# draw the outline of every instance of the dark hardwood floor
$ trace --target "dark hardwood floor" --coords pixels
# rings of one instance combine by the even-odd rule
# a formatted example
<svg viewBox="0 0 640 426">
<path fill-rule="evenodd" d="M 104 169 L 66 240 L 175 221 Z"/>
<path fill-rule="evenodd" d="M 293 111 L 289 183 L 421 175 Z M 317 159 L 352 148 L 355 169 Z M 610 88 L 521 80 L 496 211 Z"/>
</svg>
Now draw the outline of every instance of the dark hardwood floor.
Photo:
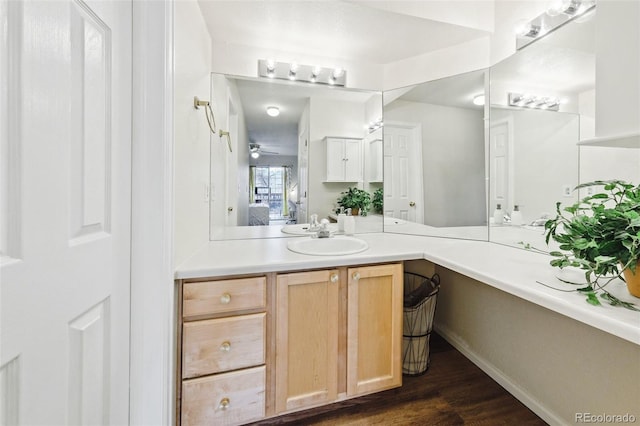
<svg viewBox="0 0 640 426">
<path fill-rule="evenodd" d="M 517 425 L 546 425 L 543 421 L 439 336 L 434 333 L 431 338 L 431 365 L 424 375 L 416 377 L 403 377 L 403 387 L 325 406 L 258 422 L 252 425 L 359 425 Z"/>
</svg>

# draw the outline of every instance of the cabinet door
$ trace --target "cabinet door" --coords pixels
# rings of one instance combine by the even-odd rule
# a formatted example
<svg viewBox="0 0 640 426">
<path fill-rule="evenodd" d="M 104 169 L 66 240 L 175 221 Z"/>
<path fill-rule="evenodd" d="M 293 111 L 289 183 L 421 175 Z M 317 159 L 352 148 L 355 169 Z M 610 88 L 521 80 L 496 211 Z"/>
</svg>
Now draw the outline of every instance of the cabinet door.
<svg viewBox="0 0 640 426">
<path fill-rule="evenodd" d="M 344 181 L 349 182 L 359 182 L 363 180 L 362 163 L 362 141 L 358 139 L 354 140 L 347 139 L 344 141 L 345 163 Z"/>
<path fill-rule="evenodd" d="M 346 161 L 344 139 L 326 138 L 326 168 L 327 172 L 326 181 L 345 181 L 345 165 Z"/>
<path fill-rule="evenodd" d="M 402 264 L 393 264 L 354 268 L 349 268 L 348 273 L 347 381 L 347 396 L 353 396 L 401 386 L 402 377 L 402 358 L 401 354 L 402 334 Z"/>
<path fill-rule="evenodd" d="M 337 396 L 338 365 L 337 361 L 338 341 L 338 307 L 339 295 L 338 290 L 339 272 L 335 270 L 318 271 L 277 275 L 276 343 L 276 413 L 333 402 Z"/>
</svg>

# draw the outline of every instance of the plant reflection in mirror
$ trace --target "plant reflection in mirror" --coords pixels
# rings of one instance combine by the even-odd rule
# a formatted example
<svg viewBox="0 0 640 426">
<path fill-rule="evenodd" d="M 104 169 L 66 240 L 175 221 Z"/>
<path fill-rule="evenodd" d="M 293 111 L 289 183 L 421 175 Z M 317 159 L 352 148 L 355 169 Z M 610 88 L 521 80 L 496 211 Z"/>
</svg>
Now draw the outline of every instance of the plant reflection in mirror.
<svg viewBox="0 0 640 426">
<path fill-rule="evenodd" d="M 581 284 L 559 279 L 563 282 L 581 287 L 575 289 L 562 291 L 577 291 L 587 296 L 586 301 L 593 305 L 600 305 L 600 298 L 612 305 L 640 311 L 635 304 L 623 301 L 612 295 L 605 287 L 615 279 L 624 279 L 621 272 L 628 269 L 635 274 L 640 256 L 640 187 L 620 180 L 596 181 L 578 185 L 575 190 L 597 187 L 603 187 L 602 192 L 591 194 L 570 206 L 562 208 L 560 202 L 556 203 L 556 217 L 545 223 L 545 238 L 547 245 L 551 239 L 559 244 L 559 250 L 547 253 L 554 257 L 550 264 L 561 269 L 568 267 L 575 267 L 584 271 L 585 283 Z M 525 243 L 521 243 L 527 249 L 544 252 Z M 543 283 L 539 284 L 554 288 Z"/>
</svg>

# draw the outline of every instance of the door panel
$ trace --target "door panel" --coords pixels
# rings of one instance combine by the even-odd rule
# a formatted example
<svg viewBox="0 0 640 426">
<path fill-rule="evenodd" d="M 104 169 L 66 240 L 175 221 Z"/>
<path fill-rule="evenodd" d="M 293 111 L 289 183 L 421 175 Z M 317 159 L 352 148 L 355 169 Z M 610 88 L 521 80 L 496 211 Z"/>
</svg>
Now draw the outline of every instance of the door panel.
<svg viewBox="0 0 640 426">
<path fill-rule="evenodd" d="M 348 297 L 347 358 L 347 395 L 352 396 L 369 393 L 400 386 L 402 381 L 402 356 L 401 352 L 402 332 L 402 265 L 398 264 L 353 268 L 348 269 Z"/>
<path fill-rule="evenodd" d="M 419 136 L 420 132 L 415 127 L 409 126 L 403 126 L 385 125 L 384 130 L 384 204 L 385 216 L 397 218 L 414 222 L 423 223 L 424 217 L 422 158 L 422 150 Z"/>
<path fill-rule="evenodd" d="M 338 278 L 339 274 L 337 270 L 318 271 L 278 275 L 277 280 L 276 347 L 276 412 L 280 413 L 290 410 L 327 403 L 335 400 L 337 396 L 338 366 L 337 360 L 338 342 Z"/>
<path fill-rule="evenodd" d="M 3 238 L 0 294 L 1 308 L 0 376 L 3 383 L 0 420 L 4 424 L 128 424 L 130 244 L 131 126 L 131 1 L 22 1 L 0 0 L 3 21 L 1 86 L 11 106 L 3 105 L 1 123 L 8 126 L 1 134 L 2 165 L 13 162 L 3 187 L 4 200 L 0 223 L 13 225 L 12 237 Z"/>
<path fill-rule="evenodd" d="M 511 131 L 511 121 L 501 121 L 491 126 L 490 137 L 491 168 L 490 173 L 492 180 L 490 186 L 491 211 L 496 208 L 497 204 L 501 204 L 502 210 L 506 212 L 510 212 L 513 198 L 513 163 L 511 160 L 513 154 L 512 150 L 510 133 Z"/>
</svg>

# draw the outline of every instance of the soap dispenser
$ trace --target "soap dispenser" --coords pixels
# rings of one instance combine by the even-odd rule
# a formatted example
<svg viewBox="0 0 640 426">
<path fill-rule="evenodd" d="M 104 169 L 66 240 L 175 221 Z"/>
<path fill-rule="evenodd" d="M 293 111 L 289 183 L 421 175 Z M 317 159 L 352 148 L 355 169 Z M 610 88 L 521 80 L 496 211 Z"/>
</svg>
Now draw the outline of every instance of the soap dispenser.
<svg viewBox="0 0 640 426">
<path fill-rule="evenodd" d="M 518 205 L 514 205 L 514 208 L 511 217 L 511 225 L 516 226 L 521 226 L 523 223 L 523 217 Z"/>
<path fill-rule="evenodd" d="M 502 224 L 504 219 L 504 213 L 502 209 L 501 208 L 501 204 L 497 204 L 497 206 L 493 214 L 494 225 L 495 224 Z"/>
</svg>

